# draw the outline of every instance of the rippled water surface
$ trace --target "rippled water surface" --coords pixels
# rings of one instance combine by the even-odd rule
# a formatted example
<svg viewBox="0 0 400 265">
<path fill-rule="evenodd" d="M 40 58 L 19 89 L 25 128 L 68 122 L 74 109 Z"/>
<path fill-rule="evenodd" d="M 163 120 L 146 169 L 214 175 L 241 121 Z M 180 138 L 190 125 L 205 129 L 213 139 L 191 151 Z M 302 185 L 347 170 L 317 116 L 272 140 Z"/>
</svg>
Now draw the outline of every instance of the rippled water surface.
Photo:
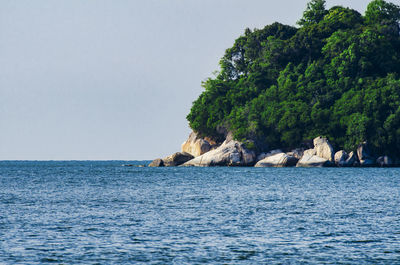
<svg viewBox="0 0 400 265">
<path fill-rule="evenodd" d="M 154 168 L 122 167 L 123 161 L 95 162 L 4 162 L 0 163 L 0 264 L 40 264 L 44 263 L 69 264 L 253 264 L 400 264 L 400 169 L 311 169 L 215 168 Z"/>
</svg>

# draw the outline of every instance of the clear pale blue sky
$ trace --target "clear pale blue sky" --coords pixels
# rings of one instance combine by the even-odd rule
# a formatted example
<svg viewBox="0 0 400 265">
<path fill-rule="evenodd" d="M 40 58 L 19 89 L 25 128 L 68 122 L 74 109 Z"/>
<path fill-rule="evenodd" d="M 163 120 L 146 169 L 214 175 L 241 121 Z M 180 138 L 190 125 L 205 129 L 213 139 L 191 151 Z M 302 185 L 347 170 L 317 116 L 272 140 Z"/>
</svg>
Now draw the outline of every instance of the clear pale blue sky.
<svg viewBox="0 0 400 265">
<path fill-rule="evenodd" d="M 202 91 L 201 82 L 218 69 L 218 62 L 223 53 L 246 28 L 260 28 L 275 21 L 292 25 L 300 18 L 306 5 L 307 0 L 251 0 L 247 1 L 231 0 L 60 0 L 0 0 L 0 160 L 28 160 L 149 159 L 162 157 L 180 150 L 180 146 L 190 132 L 186 119 L 191 104 Z M 328 6 L 345 5 L 364 13 L 368 0 L 327 0 Z"/>
</svg>

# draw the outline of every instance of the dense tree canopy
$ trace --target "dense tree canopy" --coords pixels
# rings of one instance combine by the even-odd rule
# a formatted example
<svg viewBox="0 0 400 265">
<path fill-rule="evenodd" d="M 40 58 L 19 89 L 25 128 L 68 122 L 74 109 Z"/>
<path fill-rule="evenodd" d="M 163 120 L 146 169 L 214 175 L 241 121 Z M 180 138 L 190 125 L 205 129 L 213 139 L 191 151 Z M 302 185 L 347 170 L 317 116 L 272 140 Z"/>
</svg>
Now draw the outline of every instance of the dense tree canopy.
<svg viewBox="0 0 400 265">
<path fill-rule="evenodd" d="M 312 0 L 298 23 L 300 28 L 275 23 L 262 29 L 246 30 L 226 52 L 220 62 L 220 74 L 202 83 L 205 90 L 194 103 L 187 118 L 192 128 L 203 135 L 221 139 L 227 131 L 232 131 L 236 139 L 253 143 L 259 148 L 267 146 L 271 148 L 280 147 L 289 148 L 296 147 L 304 141 L 320 135 L 327 136 L 337 147 L 352 150 L 361 142 L 367 140 L 376 152 L 400 156 L 400 32 L 399 28 L 400 10 L 399 6 L 380 0 L 375 0 L 370 3 L 364 16 L 355 10 L 338 6 L 326 10 L 324 0 Z"/>
</svg>

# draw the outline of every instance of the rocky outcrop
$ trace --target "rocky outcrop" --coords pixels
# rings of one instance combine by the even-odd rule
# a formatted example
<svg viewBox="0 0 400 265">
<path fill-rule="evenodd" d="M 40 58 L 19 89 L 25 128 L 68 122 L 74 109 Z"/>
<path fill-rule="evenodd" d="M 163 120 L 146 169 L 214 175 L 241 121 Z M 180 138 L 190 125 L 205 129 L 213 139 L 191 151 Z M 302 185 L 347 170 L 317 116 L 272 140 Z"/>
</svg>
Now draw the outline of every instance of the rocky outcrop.
<svg viewBox="0 0 400 265">
<path fill-rule="evenodd" d="M 216 142 L 210 138 L 201 138 L 196 133 L 192 132 L 189 137 L 182 145 L 182 152 L 178 152 L 163 159 L 156 159 L 147 166 L 153 167 L 194 166 L 204 167 L 211 166 L 243 166 L 268 167 L 288 167 L 292 166 L 303 167 L 328 167 L 332 166 L 347 167 L 368 167 L 375 166 L 388 167 L 400 165 L 400 159 L 393 157 L 393 159 L 388 156 L 381 156 L 377 159 L 371 152 L 366 141 L 358 146 L 357 151 L 348 153 L 342 149 L 334 154 L 334 149 L 327 139 L 321 136 L 303 143 L 301 147 L 285 153 L 280 149 L 273 150 L 266 153 L 262 153 L 257 156 L 255 152 L 248 149 L 246 146 L 253 146 L 257 143 L 250 141 L 244 143 L 234 140 L 233 134 L 227 131 L 225 135 L 225 140 L 222 144 Z M 258 150 L 268 150 L 266 146 L 256 146 Z"/>
<path fill-rule="evenodd" d="M 346 161 L 345 165 L 348 166 L 352 166 L 356 164 L 354 163 L 358 163 L 357 153 L 356 155 L 356 153 L 352 151 L 353 152 L 350 152 Z"/>
<path fill-rule="evenodd" d="M 198 137 L 198 135 L 194 132 L 192 132 L 189 136 L 189 138 L 182 144 L 181 148 L 182 152 L 185 152 L 190 154 L 194 156 L 195 157 L 199 156 L 211 150 L 212 146 L 208 141 L 202 138 Z"/>
<path fill-rule="evenodd" d="M 188 161 L 189 161 L 194 158 L 194 156 L 188 153 L 184 152 L 177 152 L 172 155 L 167 157 L 163 159 L 164 166 L 169 167 L 178 166 L 183 164 Z"/>
<path fill-rule="evenodd" d="M 331 166 L 334 164 L 332 162 L 325 158 L 319 157 L 320 156 L 309 154 L 312 152 L 306 152 L 310 150 L 306 150 L 303 156 L 298 162 L 296 166 L 297 167 L 326 167 Z M 309 149 L 312 150 L 314 149 Z"/>
<path fill-rule="evenodd" d="M 310 149 L 304 151 L 302 156 L 298 162 L 296 166 L 299 167 L 325 167 L 334 165 L 333 160 L 334 162 L 334 152 L 333 148 L 327 139 L 323 137 L 319 136 L 313 140 L 314 148 Z"/>
<path fill-rule="evenodd" d="M 316 156 L 327 159 L 328 160 L 332 162 L 334 161 L 334 150 L 330 143 L 329 143 L 328 139 L 320 136 L 313 140 L 314 145 L 314 149 L 316 153 Z"/>
<path fill-rule="evenodd" d="M 359 145 L 357 149 L 357 153 L 360 165 L 361 166 L 366 167 L 370 166 L 374 166 L 376 165 L 376 161 L 371 153 L 369 148 L 367 142 L 363 142 L 363 143 Z"/>
<path fill-rule="evenodd" d="M 305 155 L 312 156 L 316 156 L 316 150 L 314 149 L 308 149 L 303 152 L 303 156 L 302 157 Z"/>
<path fill-rule="evenodd" d="M 349 166 L 347 167 L 353 166 L 359 163 L 358 160 L 357 154 L 353 151 L 348 154 L 348 158 L 346 159 L 345 163 L 342 164 L 342 166 Z"/>
<path fill-rule="evenodd" d="M 237 141 L 227 139 L 221 146 L 191 160 L 183 164 L 183 166 L 239 166 L 251 166 L 255 164 L 256 155 L 254 151 L 249 150 L 241 143 Z"/>
<path fill-rule="evenodd" d="M 275 150 L 270 151 L 267 153 L 262 153 L 257 156 L 257 161 L 260 161 L 270 156 L 274 156 L 272 155 L 283 153 L 283 151 L 279 149 L 277 149 Z"/>
<path fill-rule="evenodd" d="M 383 167 L 390 167 L 394 165 L 393 160 L 388 156 L 383 156 L 379 157 L 376 161 L 377 165 Z"/>
<path fill-rule="evenodd" d="M 148 166 L 149 167 L 163 167 L 164 165 L 164 163 L 162 159 L 156 159 L 152 161 Z"/>
<path fill-rule="evenodd" d="M 274 154 L 270 156 L 268 156 L 262 160 L 257 162 L 258 163 L 254 166 L 257 167 L 289 167 L 294 166 L 297 164 L 298 160 L 295 156 L 290 156 L 282 152 L 280 153 Z"/>
<path fill-rule="evenodd" d="M 342 164 L 348 159 L 348 155 L 346 151 L 342 150 L 341 150 L 337 152 L 336 152 L 334 156 L 334 160 L 336 165 L 340 166 Z"/>
<path fill-rule="evenodd" d="M 343 150 L 341 150 L 336 153 L 334 157 L 335 161 L 335 164 L 340 167 L 349 167 L 354 165 L 357 160 L 357 158 L 354 152 L 352 152 L 349 154 L 347 154 L 347 152 Z"/>
<path fill-rule="evenodd" d="M 194 158 L 194 156 L 185 152 L 177 152 L 163 159 L 156 159 L 151 162 L 148 166 L 149 167 L 172 167 L 181 165 L 186 162 Z"/>
<path fill-rule="evenodd" d="M 304 152 L 304 149 L 300 148 L 298 148 L 293 150 L 290 152 L 285 153 L 290 156 L 293 156 L 299 160 L 303 156 Z"/>
</svg>

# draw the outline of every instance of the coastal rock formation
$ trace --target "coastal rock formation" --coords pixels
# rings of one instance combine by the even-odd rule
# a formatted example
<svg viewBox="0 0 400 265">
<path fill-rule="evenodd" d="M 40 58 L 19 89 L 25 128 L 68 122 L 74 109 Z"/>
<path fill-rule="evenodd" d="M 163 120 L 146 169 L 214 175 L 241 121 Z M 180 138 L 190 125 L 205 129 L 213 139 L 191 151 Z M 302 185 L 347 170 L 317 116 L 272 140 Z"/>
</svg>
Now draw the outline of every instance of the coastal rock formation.
<svg viewBox="0 0 400 265">
<path fill-rule="evenodd" d="M 185 162 L 189 161 L 194 158 L 194 156 L 188 153 L 184 152 L 178 152 L 163 159 L 164 166 L 170 167 L 177 166 L 178 166 L 185 163 Z"/>
<path fill-rule="evenodd" d="M 341 150 L 337 152 L 336 151 L 335 158 L 335 164 L 338 165 L 346 161 L 349 156 L 346 151 L 342 150 Z"/>
<path fill-rule="evenodd" d="M 345 165 L 348 166 L 352 166 L 356 163 L 358 163 L 358 159 L 356 153 L 352 151 L 353 152 L 350 152 L 346 161 Z"/>
<path fill-rule="evenodd" d="M 334 157 L 334 152 L 333 148 L 327 139 L 323 137 L 319 136 L 313 140 L 314 148 L 310 149 L 304 151 L 302 156 L 298 162 L 296 166 L 299 167 L 324 167 L 333 165 Z"/>
<path fill-rule="evenodd" d="M 256 167 L 286 167 L 295 166 L 298 161 L 298 159 L 293 156 L 290 156 L 282 152 L 267 157 L 260 161 L 259 160 L 255 166 Z"/>
<path fill-rule="evenodd" d="M 248 149 L 248 142 L 244 143 L 234 140 L 232 133 L 227 132 L 225 141 L 218 146 L 216 142 L 212 144 L 208 141 L 199 137 L 193 132 L 182 146 L 182 150 L 187 150 L 197 155 L 196 157 L 188 152 L 178 152 L 163 159 L 156 159 L 147 166 L 152 167 L 195 166 L 201 167 L 216 166 L 243 166 L 268 167 L 289 167 L 293 166 L 302 167 L 329 167 L 333 166 L 346 167 L 358 166 L 365 167 L 377 166 L 388 167 L 400 164 L 397 158 L 393 159 L 388 156 L 381 156 L 377 159 L 372 154 L 366 142 L 359 145 L 356 152 L 348 152 L 341 150 L 335 153 L 333 148 L 327 139 L 321 136 L 309 141 L 311 145 L 306 145 L 301 148 L 295 149 L 290 152 L 285 152 L 280 149 L 273 150 L 266 153 L 262 153 L 257 156 L 255 152 Z M 307 146 L 312 148 L 304 150 Z M 254 145 L 254 142 L 249 143 Z M 256 147 L 260 150 L 262 148 Z"/>
<path fill-rule="evenodd" d="M 393 166 L 393 160 L 388 156 L 382 156 L 380 157 L 376 160 L 376 162 L 377 164 L 382 167 L 388 167 Z"/>
<path fill-rule="evenodd" d="M 372 166 L 376 165 L 376 161 L 370 151 L 368 146 L 367 142 L 364 142 L 358 146 L 357 151 L 358 158 L 361 166 L 367 167 L 368 166 Z"/>
<path fill-rule="evenodd" d="M 316 152 L 316 156 L 327 159 L 328 160 L 332 162 L 334 161 L 334 150 L 330 143 L 329 143 L 328 139 L 320 136 L 313 140 L 314 145 L 314 149 Z"/>
<path fill-rule="evenodd" d="M 353 166 L 357 159 L 357 158 L 354 152 L 352 152 L 349 154 L 347 154 L 347 152 L 343 150 L 341 150 L 336 153 L 334 157 L 335 161 L 335 164 L 340 167 L 346 167 Z"/>
<path fill-rule="evenodd" d="M 283 153 L 283 151 L 279 149 L 274 150 L 270 151 L 267 153 L 261 153 L 261 154 L 257 156 L 257 161 L 260 161 L 270 156 L 274 156 L 272 155 Z"/>
<path fill-rule="evenodd" d="M 306 150 L 303 156 L 298 162 L 296 166 L 297 167 L 325 167 L 332 166 L 332 162 L 325 158 L 320 157 L 315 155 L 313 155 L 308 152 L 306 152 L 310 150 Z"/>
<path fill-rule="evenodd" d="M 302 157 L 304 153 L 304 149 L 300 148 L 298 148 L 293 150 L 290 152 L 285 153 L 290 156 L 292 156 L 298 159 L 298 160 L 302 158 L 300 157 Z"/>
<path fill-rule="evenodd" d="M 348 155 L 346 151 L 342 150 L 341 150 L 337 152 L 336 151 L 334 158 L 334 160 L 336 165 L 340 165 L 344 163 L 348 158 Z"/>
<path fill-rule="evenodd" d="M 149 167 L 163 167 L 164 165 L 164 163 L 162 159 L 156 159 L 152 161 L 148 166 Z"/>
<path fill-rule="evenodd" d="M 249 150 L 241 143 L 237 141 L 227 139 L 221 146 L 191 160 L 183 164 L 183 166 L 239 166 L 250 166 L 254 165 L 256 156 L 255 152 Z"/>
<path fill-rule="evenodd" d="M 195 132 L 192 132 L 189 136 L 189 138 L 182 144 L 181 148 L 182 152 L 185 152 L 190 154 L 194 156 L 195 157 L 199 156 L 211 150 L 212 146 L 208 141 L 199 137 L 198 136 Z"/>
<path fill-rule="evenodd" d="M 316 156 L 316 152 L 317 153 L 315 149 L 308 149 L 303 152 L 303 156 L 302 157 L 305 155 L 312 156 Z"/>
</svg>

